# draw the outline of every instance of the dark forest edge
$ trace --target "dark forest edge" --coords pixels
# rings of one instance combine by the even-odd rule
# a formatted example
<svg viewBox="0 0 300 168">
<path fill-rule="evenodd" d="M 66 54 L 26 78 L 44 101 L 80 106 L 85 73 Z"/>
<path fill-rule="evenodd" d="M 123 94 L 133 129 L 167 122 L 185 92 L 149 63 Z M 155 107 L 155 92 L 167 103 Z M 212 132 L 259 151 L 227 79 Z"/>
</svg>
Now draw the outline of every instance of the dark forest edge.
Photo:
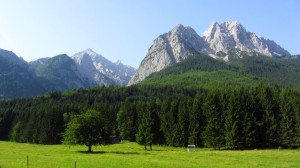
<svg viewBox="0 0 300 168">
<path fill-rule="evenodd" d="M 46 144 L 55 144 L 62 143 L 64 131 L 72 116 L 80 114 L 88 110 L 94 110 L 106 117 L 108 125 L 111 130 L 110 137 L 118 137 L 124 140 L 134 141 L 144 145 L 157 144 L 175 146 L 185 146 L 189 144 L 194 144 L 199 147 L 208 147 L 216 149 L 245 149 L 268 148 L 295 148 L 300 147 L 300 90 L 283 87 L 272 86 L 260 83 L 249 86 L 228 88 L 219 86 L 207 88 L 193 88 L 147 85 L 139 85 L 128 87 L 102 87 L 69 91 L 63 93 L 54 92 L 30 99 L 0 100 L 0 140 Z"/>
</svg>

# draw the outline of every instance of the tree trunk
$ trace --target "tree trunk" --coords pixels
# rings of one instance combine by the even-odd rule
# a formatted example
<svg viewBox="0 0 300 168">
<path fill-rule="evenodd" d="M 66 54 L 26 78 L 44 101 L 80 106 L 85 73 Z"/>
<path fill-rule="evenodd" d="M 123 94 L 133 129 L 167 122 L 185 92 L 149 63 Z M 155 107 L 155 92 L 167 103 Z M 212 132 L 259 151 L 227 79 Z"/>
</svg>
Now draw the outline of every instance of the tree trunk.
<svg viewBox="0 0 300 168">
<path fill-rule="evenodd" d="M 92 152 L 92 146 L 88 146 L 88 152 Z"/>
<path fill-rule="evenodd" d="M 152 144 L 150 144 L 150 150 L 152 150 Z"/>
<path fill-rule="evenodd" d="M 144 150 L 146 150 L 146 145 L 144 145 Z"/>
</svg>

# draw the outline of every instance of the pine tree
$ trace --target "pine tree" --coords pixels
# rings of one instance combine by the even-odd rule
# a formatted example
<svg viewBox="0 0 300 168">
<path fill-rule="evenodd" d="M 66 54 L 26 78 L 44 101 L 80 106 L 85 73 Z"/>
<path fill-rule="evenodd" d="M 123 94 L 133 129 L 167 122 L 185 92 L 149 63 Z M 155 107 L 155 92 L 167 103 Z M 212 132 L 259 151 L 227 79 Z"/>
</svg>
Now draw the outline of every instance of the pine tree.
<svg viewBox="0 0 300 168">
<path fill-rule="evenodd" d="M 189 143 L 191 144 L 195 144 L 195 145 L 200 147 L 203 146 L 203 142 L 201 132 L 202 134 L 205 124 L 205 120 L 202 108 L 202 106 L 204 102 L 204 98 L 203 94 L 198 93 L 195 97 L 192 108 L 190 112 L 190 116 L 189 133 L 190 131 L 189 139 Z"/>
<path fill-rule="evenodd" d="M 295 104 L 295 100 L 294 96 L 288 88 L 287 90 L 285 90 L 281 93 L 280 108 L 281 116 L 280 127 L 281 135 L 280 133 L 281 140 L 281 144 L 285 147 L 293 147 L 296 143 L 296 132 L 297 134 L 296 126 L 295 109 L 296 105 Z"/>
<path fill-rule="evenodd" d="M 253 147 L 258 148 L 265 148 L 266 146 L 266 139 L 265 132 L 266 132 L 264 120 L 264 113 L 263 108 L 261 102 L 261 91 L 260 91 L 263 87 L 262 85 L 258 85 L 260 86 L 253 87 L 250 92 L 253 104 L 251 110 L 252 108 L 252 115 L 251 113 L 248 115 L 253 116 L 253 117 L 255 125 L 254 127 L 255 129 L 253 137 Z"/>
<path fill-rule="evenodd" d="M 167 125 L 165 134 L 166 140 L 167 145 L 175 146 L 176 130 L 177 117 L 178 109 L 178 100 L 174 100 L 171 102 L 170 111 L 166 114 L 167 122 L 168 122 Z"/>
<path fill-rule="evenodd" d="M 219 97 L 220 95 L 220 91 L 210 91 L 206 99 L 203 110 L 205 115 L 207 124 L 206 125 L 203 134 L 203 138 L 205 146 L 209 147 L 213 147 L 215 149 L 219 149 L 224 146 L 225 142 L 224 135 L 224 119 L 223 110 L 221 107 L 221 101 Z"/>
<path fill-rule="evenodd" d="M 299 93 L 295 96 L 297 97 L 296 102 L 295 110 L 296 116 L 296 122 L 297 120 L 296 127 L 296 146 L 298 146 L 299 148 L 300 144 L 300 95 Z"/>
<path fill-rule="evenodd" d="M 265 145 L 270 148 L 273 148 L 278 146 L 280 142 L 279 133 L 279 105 L 278 107 L 279 102 L 277 101 L 277 97 L 279 97 L 279 96 L 274 88 L 266 87 L 262 89 L 261 98 L 261 102 L 264 113 L 264 120 L 266 143 Z"/>
<path fill-rule="evenodd" d="M 150 150 L 152 150 L 152 145 L 154 141 L 155 137 L 155 121 L 153 117 L 155 112 L 154 106 L 155 104 L 151 102 L 146 105 L 146 109 L 143 113 L 142 111 L 139 119 L 138 130 L 136 136 L 136 140 L 138 144 L 144 145 L 145 151 L 148 144 L 150 146 Z"/>
<path fill-rule="evenodd" d="M 229 99 L 229 103 L 227 111 L 226 119 L 225 124 L 225 133 L 226 147 L 232 149 L 240 149 L 244 148 L 244 142 L 243 137 L 244 139 L 242 121 L 244 113 L 244 106 L 245 100 L 244 98 L 245 94 L 241 88 L 238 88 L 232 92 Z"/>
<path fill-rule="evenodd" d="M 161 109 L 158 111 L 158 115 L 160 120 L 160 130 L 162 133 L 162 137 L 160 137 L 164 140 L 162 140 L 162 144 L 167 144 L 166 140 L 169 132 L 169 124 L 172 124 L 168 118 L 168 114 L 170 113 L 170 100 L 166 98 L 166 99 L 163 100 L 161 105 Z"/>
<path fill-rule="evenodd" d="M 125 140 L 134 141 L 135 141 L 136 128 L 136 124 L 137 118 L 136 110 L 135 106 L 131 103 L 127 102 L 125 102 L 121 107 L 118 113 L 117 114 L 117 120 L 118 128 L 120 135 L 121 138 Z"/>
<path fill-rule="evenodd" d="M 189 120 L 189 116 L 187 110 L 186 104 L 184 100 L 183 100 L 181 101 L 180 101 L 179 105 L 177 118 L 178 118 L 176 133 L 176 146 L 187 146 L 188 144 L 188 136 L 189 136 L 188 132 Z"/>
<path fill-rule="evenodd" d="M 256 135 L 256 125 L 255 123 L 256 119 L 254 113 L 254 101 L 252 95 L 248 92 L 246 97 L 244 109 L 245 109 L 245 113 L 243 119 L 243 128 L 244 142 L 244 147 L 247 149 L 252 149 L 256 147 L 255 145 Z"/>
</svg>

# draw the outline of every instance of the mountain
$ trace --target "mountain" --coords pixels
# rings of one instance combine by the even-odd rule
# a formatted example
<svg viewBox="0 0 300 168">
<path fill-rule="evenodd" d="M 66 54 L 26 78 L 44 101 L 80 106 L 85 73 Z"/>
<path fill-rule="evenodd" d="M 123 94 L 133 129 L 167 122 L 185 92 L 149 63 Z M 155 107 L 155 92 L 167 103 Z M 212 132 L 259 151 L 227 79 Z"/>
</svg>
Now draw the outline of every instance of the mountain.
<svg viewBox="0 0 300 168">
<path fill-rule="evenodd" d="M 1 49 L 0 50 L 0 99 L 7 98 L 25 97 L 29 97 L 41 94 L 45 92 L 45 90 L 43 86 L 39 83 L 39 79 L 31 72 L 27 63 L 23 59 L 19 57 L 15 54 L 13 52 Z"/>
<path fill-rule="evenodd" d="M 120 85 L 118 86 L 126 85 L 135 73 L 135 69 L 129 66 L 123 65 L 119 60 L 115 63 L 112 62 L 108 60 L 99 54 L 95 53 L 93 50 L 89 49 L 86 50 L 75 54 L 72 57 L 76 64 L 80 73 L 87 77 L 89 81 L 92 85 Z"/>
<path fill-rule="evenodd" d="M 204 32 L 203 36 L 204 40 L 209 43 L 211 49 L 216 53 L 221 51 L 226 53 L 230 50 L 234 49 L 238 49 L 242 51 L 250 52 L 254 51 L 270 57 L 290 55 L 290 53 L 275 43 L 274 41 L 265 39 L 256 35 L 255 33 L 247 32 L 245 28 L 239 23 L 235 21 L 229 21 L 221 24 L 216 23 L 218 22 L 213 22 L 209 28 Z"/>
<path fill-rule="evenodd" d="M 113 63 L 90 49 L 80 52 L 71 57 L 65 54 L 58 55 L 51 58 L 42 58 L 28 63 L 10 51 L 0 49 L 0 99 L 7 98 L 20 98 L 37 96 L 47 92 L 58 91 L 62 91 L 74 89 L 93 87 L 101 85 L 110 86 L 123 86 L 127 84 L 135 72 L 135 69 L 129 66 L 124 65 L 119 61 Z"/>
<path fill-rule="evenodd" d="M 178 25 L 170 31 L 162 35 L 155 39 L 146 56 L 141 63 L 136 73 L 127 85 L 132 85 L 138 83 L 154 72 L 157 72 L 169 66 L 182 61 L 189 57 L 200 53 L 207 54 L 215 59 L 219 58 L 228 62 L 229 55 L 235 55 L 239 57 L 246 55 L 260 56 L 262 55 L 272 57 L 277 57 L 290 55 L 290 53 L 271 40 L 268 40 L 258 36 L 254 33 L 247 32 L 245 28 L 239 23 L 235 21 L 231 21 L 220 24 L 214 22 L 204 33 L 203 37 L 199 36 L 191 27 L 185 27 L 181 25 Z"/>
<path fill-rule="evenodd" d="M 43 58 L 29 63 L 30 67 L 34 70 L 36 76 L 40 78 L 40 82 L 43 84 L 44 88 L 48 91 L 63 91 L 71 89 L 75 89 L 89 87 L 88 83 L 87 78 L 81 75 L 77 68 L 77 66 L 73 60 L 68 56 L 66 54 L 62 54 L 51 58 Z"/>
<path fill-rule="evenodd" d="M 179 62 L 185 59 L 190 55 L 196 52 L 206 53 L 210 53 L 211 51 L 207 42 L 206 42 L 190 27 L 185 27 L 179 24 L 169 32 L 159 36 L 157 39 L 155 39 L 146 56 L 142 61 L 136 73 L 133 77 L 129 82 L 128 85 L 136 84 L 144 79 L 152 73 L 159 71 L 168 66 Z"/>
</svg>

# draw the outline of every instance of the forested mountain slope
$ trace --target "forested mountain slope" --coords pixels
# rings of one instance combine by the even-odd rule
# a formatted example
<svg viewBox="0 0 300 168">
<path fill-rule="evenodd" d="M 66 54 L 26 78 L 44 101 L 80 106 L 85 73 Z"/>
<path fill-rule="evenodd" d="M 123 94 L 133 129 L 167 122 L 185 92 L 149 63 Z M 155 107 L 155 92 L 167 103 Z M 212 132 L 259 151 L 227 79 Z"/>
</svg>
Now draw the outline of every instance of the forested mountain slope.
<svg viewBox="0 0 300 168">
<path fill-rule="evenodd" d="M 260 56 L 249 56 L 245 55 L 241 58 L 233 54 L 229 57 L 227 62 L 209 57 L 208 55 L 202 54 L 194 54 L 194 55 L 183 61 L 151 75 L 139 84 L 144 85 L 170 85 L 168 86 L 177 85 L 183 87 L 211 87 L 214 85 L 218 85 L 226 87 L 230 87 L 238 85 L 242 85 L 245 86 L 261 82 L 273 85 L 296 87 L 300 87 L 300 64 L 298 56 L 294 56 L 278 58 L 272 58 Z"/>
<path fill-rule="evenodd" d="M 41 84 L 40 82 L 39 84 L 39 79 L 30 71 L 28 66 L 26 62 L 22 59 L 18 57 L 12 52 L 0 49 L 0 99 L 4 98 L 27 97 L 38 95 L 43 93 L 46 91 Z"/>
<path fill-rule="evenodd" d="M 135 72 L 135 69 L 129 66 L 123 64 L 119 61 L 115 63 L 111 62 L 105 58 L 90 49 L 76 54 L 72 58 L 65 54 L 58 55 L 50 58 L 42 58 L 28 63 L 11 51 L 0 49 L 0 99 L 25 98 L 41 95 L 48 92 L 57 91 L 63 91 L 75 89 L 93 87 L 101 85 L 110 86 L 114 85 L 119 86 L 125 86 Z"/>
</svg>

